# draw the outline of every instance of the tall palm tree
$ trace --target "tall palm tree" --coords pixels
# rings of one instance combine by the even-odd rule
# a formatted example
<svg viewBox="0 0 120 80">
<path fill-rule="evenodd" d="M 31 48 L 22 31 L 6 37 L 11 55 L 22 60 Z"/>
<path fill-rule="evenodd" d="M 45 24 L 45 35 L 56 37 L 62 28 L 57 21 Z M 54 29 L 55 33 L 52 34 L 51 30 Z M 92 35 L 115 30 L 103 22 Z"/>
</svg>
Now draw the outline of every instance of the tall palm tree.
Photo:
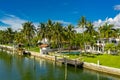
<svg viewBox="0 0 120 80">
<path fill-rule="evenodd" d="M 28 43 L 28 46 L 31 47 L 29 45 L 31 45 L 31 39 L 34 37 L 35 33 L 35 29 L 36 31 L 34 24 L 33 26 L 32 22 L 26 22 L 22 24 L 23 29 L 22 30 L 22 31 L 25 36 L 24 36 Z"/>
<path fill-rule="evenodd" d="M 99 30 L 101 39 L 102 38 L 106 38 L 107 39 L 113 36 L 114 31 L 113 26 L 115 25 L 106 23 L 102 26 L 100 26 Z"/>
<path fill-rule="evenodd" d="M 54 35 L 53 32 L 55 23 L 53 22 L 51 21 L 53 20 L 48 20 L 46 24 L 46 29 L 47 27 L 46 31 L 47 29 L 47 37 L 51 43 L 52 36 Z"/>
<path fill-rule="evenodd" d="M 56 44 L 59 50 L 60 50 L 60 49 L 62 45 L 63 40 L 64 41 L 65 36 L 64 32 L 65 34 L 65 29 L 62 25 L 61 23 L 57 22 L 56 21 L 53 28 L 53 32 L 52 39 Z"/>
<path fill-rule="evenodd" d="M 45 23 L 40 23 L 37 30 L 37 34 L 39 37 L 39 39 L 43 40 L 41 39 L 46 38 L 47 34 L 46 36 L 47 32 L 47 31 Z"/>
<path fill-rule="evenodd" d="M 87 23 L 86 18 L 83 16 L 82 16 L 79 21 L 78 24 L 78 26 L 82 28 L 83 34 L 83 39 L 84 39 L 84 29 Z M 84 49 L 86 52 L 85 47 L 85 42 L 84 45 Z M 83 41 L 84 41 L 84 40 L 83 40 Z"/>
<path fill-rule="evenodd" d="M 13 28 L 7 28 L 6 32 L 10 43 L 12 43 L 14 38 L 14 33 L 12 29 Z"/>
<path fill-rule="evenodd" d="M 91 43 L 95 42 L 95 40 L 98 36 L 97 37 L 98 33 L 99 32 L 95 31 L 95 29 L 92 23 L 90 22 L 88 22 L 86 26 L 85 35 L 86 33 L 89 37 L 89 38 L 88 42 Z"/>
<path fill-rule="evenodd" d="M 71 24 L 67 26 L 67 32 L 68 38 L 67 36 L 69 43 L 69 51 L 70 53 L 71 41 L 74 39 L 75 35 L 76 30 L 75 32 L 74 27 L 75 26 L 72 26 Z"/>
<path fill-rule="evenodd" d="M 23 33 L 21 32 L 17 32 L 15 35 L 15 39 L 14 39 L 16 43 L 25 43 L 26 41 Z"/>
</svg>

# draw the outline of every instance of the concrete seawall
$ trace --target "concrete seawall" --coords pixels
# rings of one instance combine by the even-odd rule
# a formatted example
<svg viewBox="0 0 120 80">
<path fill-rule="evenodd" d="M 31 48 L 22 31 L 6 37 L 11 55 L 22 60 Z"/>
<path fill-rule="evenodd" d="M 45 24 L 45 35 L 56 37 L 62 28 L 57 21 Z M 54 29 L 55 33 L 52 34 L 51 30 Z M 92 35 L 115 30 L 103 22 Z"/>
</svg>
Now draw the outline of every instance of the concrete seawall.
<svg viewBox="0 0 120 80">
<path fill-rule="evenodd" d="M 120 76 L 120 69 L 116 68 L 110 67 L 99 65 L 92 63 L 90 63 L 84 62 L 83 67 L 89 69 L 97 71 L 106 73 L 114 75 Z"/>
</svg>

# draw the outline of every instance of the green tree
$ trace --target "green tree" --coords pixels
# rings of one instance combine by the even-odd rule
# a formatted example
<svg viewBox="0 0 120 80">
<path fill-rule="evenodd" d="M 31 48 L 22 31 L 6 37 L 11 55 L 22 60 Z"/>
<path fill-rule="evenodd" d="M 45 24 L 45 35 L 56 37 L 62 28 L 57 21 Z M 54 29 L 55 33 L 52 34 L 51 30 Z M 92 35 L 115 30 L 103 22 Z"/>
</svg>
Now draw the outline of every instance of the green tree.
<svg viewBox="0 0 120 80">
<path fill-rule="evenodd" d="M 87 23 L 87 21 L 85 17 L 83 16 L 82 16 L 79 21 L 78 24 L 78 26 L 82 28 L 83 34 L 83 42 L 84 40 L 84 28 L 86 27 Z M 84 45 L 84 49 L 86 52 L 85 47 L 85 42 L 84 44 L 83 47 Z"/>
<path fill-rule="evenodd" d="M 111 52 L 111 51 L 115 51 L 116 49 L 116 47 L 114 43 L 108 43 L 105 45 L 105 49 L 109 55 Z"/>
<path fill-rule="evenodd" d="M 101 25 L 99 29 L 100 35 L 100 37 L 103 38 L 107 38 L 107 39 L 111 37 L 113 37 L 114 30 L 113 27 L 115 25 L 106 23 L 102 26 Z"/>
<path fill-rule="evenodd" d="M 70 25 L 68 25 L 66 31 L 67 29 L 67 37 L 69 44 L 69 50 L 70 52 L 70 48 L 73 43 L 74 43 L 75 33 L 76 31 L 74 29 L 74 25 L 73 27 L 70 23 Z"/>
<path fill-rule="evenodd" d="M 30 48 L 32 38 L 35 36 L 35 30 L 36 32 L 35 26 L 31 23 L 33 22 L 26 22 L 22 24 L 22 28 L 24 28 L 20 31 L 24 34 L 24 38 L 25 38 L 28 45 Z"/>
</svg>

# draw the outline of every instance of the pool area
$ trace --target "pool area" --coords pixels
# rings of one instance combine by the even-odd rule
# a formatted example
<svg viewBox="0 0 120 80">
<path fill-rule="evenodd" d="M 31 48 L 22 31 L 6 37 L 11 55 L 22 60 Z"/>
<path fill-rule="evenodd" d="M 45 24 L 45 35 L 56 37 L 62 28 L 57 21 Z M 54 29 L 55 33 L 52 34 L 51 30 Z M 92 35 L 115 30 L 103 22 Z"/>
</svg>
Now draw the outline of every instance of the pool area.
<svg viewBox="0 0 120 80">
<path fill-rule="evenodd" d="M 80 53 L 80 51 L 73 51 L 67 52 L 69 51 L 65 51 L 60 53 L 65 54 L 75 55 L 79 55 Z"/>
</svg>

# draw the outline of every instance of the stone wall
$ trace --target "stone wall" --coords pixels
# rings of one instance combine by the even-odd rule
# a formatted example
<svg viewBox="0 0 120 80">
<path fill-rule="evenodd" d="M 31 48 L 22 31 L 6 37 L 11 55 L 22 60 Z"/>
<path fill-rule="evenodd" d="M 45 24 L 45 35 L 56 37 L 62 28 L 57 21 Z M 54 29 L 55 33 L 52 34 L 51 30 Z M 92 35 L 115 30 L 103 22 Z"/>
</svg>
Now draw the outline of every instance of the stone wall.
<svg viewBox="0 0 120 80">
<path fill-rule="evenodd" d="M 89 69 L 97 71 L 106 73 L 120 76 L 120 69 L 116 68 L 108 67 L 100 65 L 96 65 L 98 64 L 84 62 L 83 67 Z"/>
</svg>

